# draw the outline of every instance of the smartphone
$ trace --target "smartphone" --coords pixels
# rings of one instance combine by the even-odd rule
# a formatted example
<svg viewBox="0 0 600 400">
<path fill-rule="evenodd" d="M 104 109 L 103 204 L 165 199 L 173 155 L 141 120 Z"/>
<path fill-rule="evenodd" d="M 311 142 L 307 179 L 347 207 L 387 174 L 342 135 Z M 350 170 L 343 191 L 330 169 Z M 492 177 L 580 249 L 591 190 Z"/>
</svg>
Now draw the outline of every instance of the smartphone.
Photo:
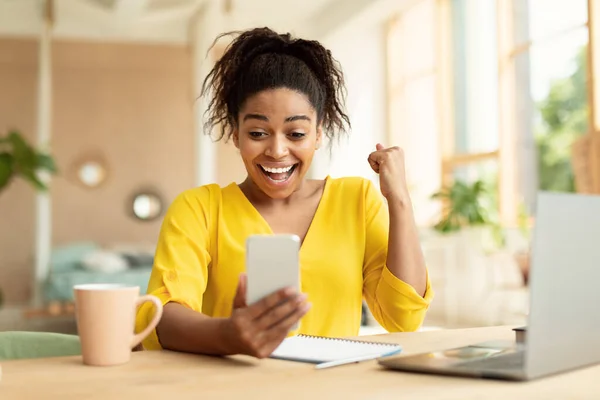
<svg viewBox="0 0 600 400">
<path fill-rule="evenodd" d="M 287 234 L 276 234 L 272 235 L 253 235 L 247 238 L 246 247 L 247 288 L 246 303 L 250 305 L 275 292 L 286 287 L 292 287 L 300 292 L 300 273 L 299 260 L 300 240 L 297 235 Z"/>
</svg>

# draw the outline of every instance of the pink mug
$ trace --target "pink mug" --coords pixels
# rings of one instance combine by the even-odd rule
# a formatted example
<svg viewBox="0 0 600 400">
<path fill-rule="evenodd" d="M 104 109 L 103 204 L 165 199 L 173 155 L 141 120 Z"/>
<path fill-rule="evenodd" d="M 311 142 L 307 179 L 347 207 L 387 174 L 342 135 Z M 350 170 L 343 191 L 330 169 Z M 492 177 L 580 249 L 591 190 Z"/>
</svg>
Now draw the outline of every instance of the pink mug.
<svg viewBox="0 0 600 400">
<path fill-rule="evenodd" d="M 74 286 L 77 330 L 80 338 L 83 363 L 87 365 L 102 366 L 118 365 L 126 363 L 130 360 L 132 349 L 140 343 L 156 326 L 160 320 L 163 308 L 161 302 L 157 297 L 150 295 L 139 296 L 140 287 L 117 284 L 84 284 Z M 156 310 L 153 319 L 142 332 L 134 335 L 135 318 L 137 306 L 147 301 L 153 302 Z"/>
</svg>

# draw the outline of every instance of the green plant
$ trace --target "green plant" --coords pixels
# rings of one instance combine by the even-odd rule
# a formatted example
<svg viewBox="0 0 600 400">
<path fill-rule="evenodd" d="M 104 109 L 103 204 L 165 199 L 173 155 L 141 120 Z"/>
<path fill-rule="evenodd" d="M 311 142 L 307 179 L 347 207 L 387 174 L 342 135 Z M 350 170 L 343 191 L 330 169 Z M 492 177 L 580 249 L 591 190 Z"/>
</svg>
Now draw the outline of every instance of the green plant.
<svg viewBox="0 0 600 400">
<path fill-rule="evenodd" d="M 26 141 L 19 131 L 13 130 L 4 136 L 0 136 L 0 192 L 7 187 L 14 178 L 19 177 L 27 181 L 34 186 L 37 190 L 45 191 L 49 188 L 38 175 L 41 170 L 53 174 L 57 173 L 57 168 L 54 160 L 51 155 L 45 153 L 37 150 Z M 3 295 L 0 289 L 0 306 L 2 306 L 3 300 Z"/>
<path fill-rule="evenodd" d="M 434 229 L 441 233 L 446 234 L 458 231 L 463 228 L 469 226 L 476 226 L 488 228 L 488 236 L 490 240 L 484 240 L 487 244 L 488 250 L 502 248 L 506 243 L 506 239 L 504 231 L 500 223 L 497 222 L 493 216 L 493 209 L 497 208 L 497 200 L 493 193 L 487 190 L 487 187 L 494 186 L 494 179 L 491 179 L 492 183 L 487 185 L 481 179 L 470 184 L 460 180 L 455 180 L 451 186 L 434 193 L 431 197 L 442 201 L 444 206 L 440 220 L 434 225 Z"/>
<path fill-rule="evenodd" d="M 443 233 L 447 233 L 460 230 L 463 226 L 486 225 L 491 224 L 491 220 L 483 204 L 484 198 L 488 193 L 483 182 L 479 180 L 471 184 L 457 180 L 450 186 L 435 193 L 430 197 L 443 201 L 444 206 L 440 220 L 434 225 L 434 229 Z"/>
<path fill-rule="evenodd" d="M 39 178 L 38 173 L 41 171 L 46 171 L 52 174 L 57 173 L 57 168 L 53 156 L 37 150 L 26 141 L 20 132 L 12 130 L 6 136 L 0 136 L 0 192 L 7 187 L 13 178 L 20 177 L 26 180 L 38 190 L 44 191 L 48 189 L 46 184 Z"/>
<path fill-rule="evenodd" d="M 536 140 L 538 160 L 539 189 L 548 191 L 575 192 L 574 176 L 571 163 L 571 146 L 575 140 L 588 132 L 589 109 L 586 84 L 587 74 L 587 46 L 583 46 L 573 60 L 573 70 L 570 75 L 552 81 L 547 96 L 537 106 L 539 116 L 536 120 Z"/>
</svg>

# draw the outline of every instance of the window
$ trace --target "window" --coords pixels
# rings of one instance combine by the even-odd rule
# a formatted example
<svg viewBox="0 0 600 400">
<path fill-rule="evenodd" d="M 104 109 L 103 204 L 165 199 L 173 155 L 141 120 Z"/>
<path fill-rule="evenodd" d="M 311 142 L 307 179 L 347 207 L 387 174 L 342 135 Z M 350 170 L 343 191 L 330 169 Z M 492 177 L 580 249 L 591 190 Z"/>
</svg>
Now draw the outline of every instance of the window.
<svg viewBox="0 0 600 400">
<path fill-rule="evenodd" d="M 445 0 L 421 0 L 413 3 L 390 21 L 387 34 L 388 74 L 388 118 L 389 141 L 402 147 L 405 151 L 407 179 L 413 200 L 417 223 L 421 225 L 429 225 L 439 212 L 437 203 L 430 200 L 430 196 L 440 189 L 442 178 L 442 169 L 439 162 L 445 151 L 443 144 L 445 138 L 451 135 L 450 120 L 451 116 L 448 85 L 449 39 L 448 30 L 450 2 Z"/>
<path fill-rule="evenodd" d="M 391 20 L 388 31 L 388 105 L 390 141 L 402 146 L 406 152 L 407 177 L 415 205 L 417 223 L 428 226 L 440 209 L 428 198 L 431 194 L 457 180 L 469 181 L 482 180 L 490 190 L 502 224 L 515 227 L 522 209 L 533 213 L 538 190 L 577 191 L 573 170 L 573 145 L 590 132 L 600 132 L 600 101 L 595 100 L 600 84 L 594 72 L 600 69 L 599 51 L 600 29 L 594 27 L 600 8 L 597 2 L 585 0 L 417 0 Z"/>
<path fill-rule="evenodd" d="M 587 84 L 588 46 L 588 0 L 498 0 L 499 87 L 501 100 L 499 105 L 501 148 L 500 206 L 505 223 L 514 223 L 518 208 L 522 206 L 530 212 L 534 211 L 536 192 L 540 190 L 575 192 L 571 148 L 578 138 L 588 133 L 589 120 Z"/>
</svg>

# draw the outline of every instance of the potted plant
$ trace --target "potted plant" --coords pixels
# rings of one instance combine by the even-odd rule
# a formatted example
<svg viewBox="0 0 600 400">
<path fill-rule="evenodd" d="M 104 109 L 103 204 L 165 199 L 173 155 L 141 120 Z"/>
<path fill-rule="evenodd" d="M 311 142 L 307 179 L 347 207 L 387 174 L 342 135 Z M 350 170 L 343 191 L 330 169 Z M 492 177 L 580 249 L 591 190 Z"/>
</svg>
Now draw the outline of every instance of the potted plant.
<svg viewBox="0 0 600 400">
<path fill-rule="evenodd" d="M 0 194 L 8 187 L 12 180 L 19 178 L 26 180 L 38 191 L 46 191 L 48 188 L 44 181 L 38 175 L 38 173 L 44 171 L 51 174 L 57 173 L 57 169 L 56 164 L 52 156 L 36 149 L 28 143 L 19 131 L 11 130 L 5 135 L 0 137 Z M 0 306 L 2 305 L 3 299 L 1 288 L 0 289 Z"/>
<path fill-rule="evenodd" d="M 529 247 L 518 250 L 514 255 L 515 261 L 521 273 L 524 284 L 528 286 L 530 265 L 530 254 Z M 531 231 L 533 224 L 533 218 L 529 215 L 523 203 L 521 204 L 519 209 L 518 220 L 518 227 L 521 234 L 529 243 L 531 239 Z"/>
<path fill-rule="evenodd" d="M 456 232 L 465 226 L 484 225 L 490 222 L 487 212 L 482 203 L 482 197 L 487 194 L 483 181 L 477 181 L 470 185 L 457 179 L 450 187 L 444 188 L 432 195 L 432 199 L 438 199 L 443 201 L 444 208 L 442 212 L 442 217 L 434 226 L 435 230 L 442 233 Z"/>
<path fill-rule="evenodd" d="M 494 242 L 496 246 L 501 246 L 504 241 L 500 225 L 494 221 L 489 212 L 486 202 L 492 199 L 483 181 L 478 180 L 470 184 L 460 180 L 455 180 L 451 186 L 443 188 L 432 195 L 432 199 L 436 199 L 441 200 L 443 205 L 440 219 L 433 226 L 434 230 L 442 234 L 449 234 L 461 231 L 467 228 L 488 228 Z"/>
</svg>

